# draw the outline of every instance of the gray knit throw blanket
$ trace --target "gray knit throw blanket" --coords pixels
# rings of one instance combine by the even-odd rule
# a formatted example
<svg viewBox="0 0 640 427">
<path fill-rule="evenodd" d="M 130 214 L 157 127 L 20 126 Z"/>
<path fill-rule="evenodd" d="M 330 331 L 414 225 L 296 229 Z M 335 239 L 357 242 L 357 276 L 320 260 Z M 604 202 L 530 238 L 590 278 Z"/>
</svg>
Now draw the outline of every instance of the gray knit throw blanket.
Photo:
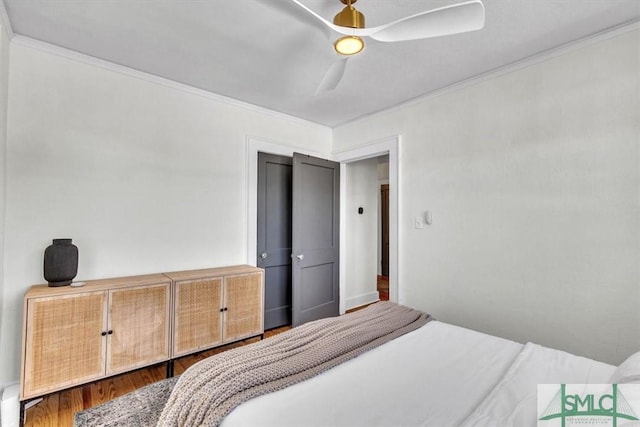
<svg viewBox="0 0 640 427">
<path fill-rule="evenodd" d="M 369 350 L 426 324 L 432 317 L 422 312 L 388 302 L 381 302 L 348 315 L 311 322 L 257 343 L 223 352 L 201 361 L 189 368 L 179 379 L 159 419 L 158 426 L 162 427 L 177 426 L 218 426 L 226 415 L 243 402 L 255 397 L 279 390 L 312 377 Z"/>
</svg>

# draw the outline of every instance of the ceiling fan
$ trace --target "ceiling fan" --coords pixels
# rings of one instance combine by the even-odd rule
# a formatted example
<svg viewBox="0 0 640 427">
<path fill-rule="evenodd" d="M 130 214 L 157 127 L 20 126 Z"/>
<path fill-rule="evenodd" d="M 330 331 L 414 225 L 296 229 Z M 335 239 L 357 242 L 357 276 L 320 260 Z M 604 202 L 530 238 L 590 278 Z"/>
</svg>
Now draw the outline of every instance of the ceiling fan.
<svg viewBox="0 0 640 427">
<path fill-rule="evenodd" d="M 315 94 L 335 89 L 343 76 L 348 58 L 362 51 L 364 47 L 364 37 L 381 42 L 396 42 L 436 37 L 478 30 L 484 28 L 484 6 L 481 0 L 473 0 L 418 13 L 380 26 L 365 28 L 365 16 L 352 5 L 358 0 L 339 0 L 346 5 L 334 18 L 332 23 L 297 0 L 291 0 L 297 5 L 317 19 L 322 24 L 332 31 L 340 35 L 334 43 L 334 47 L 337 53 L 346 56 L 332 65 L 325 75 Z"/>
</svg>

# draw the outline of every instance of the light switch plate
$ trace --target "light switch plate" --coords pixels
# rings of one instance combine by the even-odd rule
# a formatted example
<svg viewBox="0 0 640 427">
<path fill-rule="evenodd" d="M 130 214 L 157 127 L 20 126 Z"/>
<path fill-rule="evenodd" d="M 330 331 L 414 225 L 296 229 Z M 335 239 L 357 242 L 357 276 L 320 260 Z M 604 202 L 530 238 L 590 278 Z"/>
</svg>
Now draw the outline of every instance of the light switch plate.
<svg viewBox="0 0 640 427">
<path fill-rule="evenodd" d="M 431 212 L 429 211 L 425 211 L 424 217 L 424 221 L 427 225 L 431 225 L 432 223 L 432 219 Z"/>
<path fill-rule="evenodd" d="M 418 216 L 416 217 L 415 218 L 415 228 L 418 229 L 422 229 L 424 228 L 424 224 L 422 218 L 423 217 Z"/>
</svg>

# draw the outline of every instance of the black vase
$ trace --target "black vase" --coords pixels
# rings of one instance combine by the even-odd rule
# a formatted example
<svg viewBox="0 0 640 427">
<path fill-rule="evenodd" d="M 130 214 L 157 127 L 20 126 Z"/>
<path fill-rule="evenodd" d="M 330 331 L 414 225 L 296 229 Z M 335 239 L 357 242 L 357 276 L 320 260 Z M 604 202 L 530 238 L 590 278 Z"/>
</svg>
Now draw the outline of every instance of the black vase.
<svg viewBox="0 0 640 427">
<path fill-rule="evenodd" d="M 54 287 L 70 285 L 72 281 L 77 275 L 78 259 L 78 248 L 72 244 L 72 239 L 53 239 L 53 243 L 45 249 L 44 256 L 44 277 L 50 287 Z"/>
</svg>

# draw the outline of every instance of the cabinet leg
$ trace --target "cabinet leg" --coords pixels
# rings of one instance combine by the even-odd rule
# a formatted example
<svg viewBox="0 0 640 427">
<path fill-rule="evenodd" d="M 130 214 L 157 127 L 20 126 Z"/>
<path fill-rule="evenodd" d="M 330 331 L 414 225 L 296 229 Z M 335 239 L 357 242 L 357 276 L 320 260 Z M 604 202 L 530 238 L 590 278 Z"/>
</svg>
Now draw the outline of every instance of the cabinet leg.
<svg viewBox="0 0 640 427">
<path fill-rule="evenodd" d="M 260 340 L 263 340 L 265 336 L 265 335 L 263 332 L 260 336 Z"/>
<path fill-rule="evenodd" d="M 166 371 L 166 377 L 169 378 L 173 377 L 174 375 L 174 360 L 170 360 L 167 362 Z"/>
<path fill-rule="evenodd" d="M 19 427 L 23 427 L 24 425 L 25 420 L 25 416 L 26 408 L 25 410 L 26 401 L 20 401 L 19 418 Z"/>
</svg>

